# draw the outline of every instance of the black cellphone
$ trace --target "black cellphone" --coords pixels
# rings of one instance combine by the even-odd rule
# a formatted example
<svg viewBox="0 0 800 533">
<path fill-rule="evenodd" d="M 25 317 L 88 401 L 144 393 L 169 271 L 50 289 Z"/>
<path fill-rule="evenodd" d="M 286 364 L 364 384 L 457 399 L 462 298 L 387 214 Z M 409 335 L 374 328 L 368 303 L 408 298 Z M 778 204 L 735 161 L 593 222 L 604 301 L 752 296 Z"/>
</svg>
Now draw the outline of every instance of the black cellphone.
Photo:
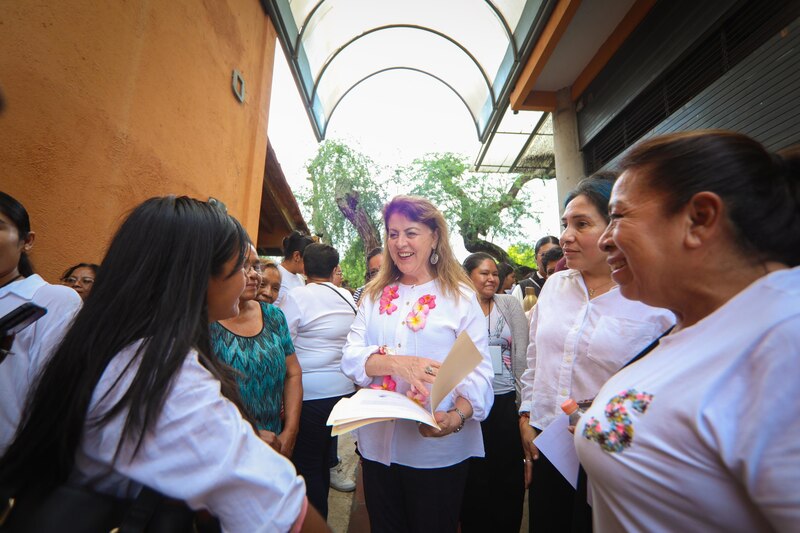
<svg viewBox="0 0 800 533">
<path fill-rule="evenodd" d="M 47 309 L 29 302 L 21 305 L 0 318 L 0 337 L 7 337 L 15 335 L 47 313 Z"/>
</svg>

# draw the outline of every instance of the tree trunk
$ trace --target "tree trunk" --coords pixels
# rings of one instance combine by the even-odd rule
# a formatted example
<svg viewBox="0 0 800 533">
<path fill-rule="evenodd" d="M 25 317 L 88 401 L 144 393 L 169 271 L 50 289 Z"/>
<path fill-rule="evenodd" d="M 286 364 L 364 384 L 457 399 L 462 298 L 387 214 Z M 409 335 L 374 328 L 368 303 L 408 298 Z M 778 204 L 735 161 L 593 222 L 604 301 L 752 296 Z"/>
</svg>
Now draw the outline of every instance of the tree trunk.
<svg viewBox="0 0 800 533">
<path fill-rule="evenodd" d="M 375 248 L 381 246 L 380 233 L 369 216 L 359 204 L 359 193 L 356 191 L 349 191 L 342 196 L 337 196 L 335 200 L 340 211 L 345 217 L 355 228 L 364 245 L 365 254 Z"/>
<path fill-rule="evenodd" d="M 465 228 L 461 227 L 461 231 L 465 248 L 471 253 L 484 252 L 495 258 L 497 262 L 505 262 L 517 270 L 521 265 L 512 260 L 506 251 L 497 245 L 479 238 L 476 233 L 465 231 Z"/>
</svg>

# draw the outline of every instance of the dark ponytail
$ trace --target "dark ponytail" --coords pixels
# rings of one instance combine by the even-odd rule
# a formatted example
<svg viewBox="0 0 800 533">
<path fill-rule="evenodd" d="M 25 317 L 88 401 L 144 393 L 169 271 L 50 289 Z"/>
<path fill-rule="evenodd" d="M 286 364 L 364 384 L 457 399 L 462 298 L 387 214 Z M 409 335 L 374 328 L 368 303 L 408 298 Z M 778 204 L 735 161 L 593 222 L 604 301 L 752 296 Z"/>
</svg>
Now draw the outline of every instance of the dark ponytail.
<svg viewBox="0 0 800 533">
<path fill-rule="evenodd" d="M 304 257 L 304 252 L 306 247 L 314 242 L 310 236 L 295 230 L 293 232 L 283 239 L 282 243 L 285 260 L 291 259 L 295 251 L 299 252 L 301 257 Z"/>
<path fill-rule="evenodd" d="M 0 213 L 9 218 L 16 228 L 19 236 L 19 241 L 24 241 L 28 236 L 30 232 L 30 223 L 28 214 L 23 205 L 11 196 L 3 192 L 0 192 Z M 18 271 L 22 276 L 27 277 L 34 274 L 33 266 L 27 254 L 23 250 L 18 263 Z"/>
</svg>

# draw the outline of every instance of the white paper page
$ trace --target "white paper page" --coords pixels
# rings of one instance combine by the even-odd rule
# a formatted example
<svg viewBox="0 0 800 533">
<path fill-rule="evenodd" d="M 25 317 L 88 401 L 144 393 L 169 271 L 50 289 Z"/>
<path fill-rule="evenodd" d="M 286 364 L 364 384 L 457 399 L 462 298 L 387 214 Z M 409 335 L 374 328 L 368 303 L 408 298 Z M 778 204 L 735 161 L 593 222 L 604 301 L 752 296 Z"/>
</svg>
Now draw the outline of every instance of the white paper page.
<svg viewBox="0 0 800 533">
<path fill-rule="evenodd" d="M 480 364 L 483 357 L 466 331 L 461 331 L 447 356 L 440 367 L 431 391 L 430 404 L 432 413 L 450 392 Z"/>
<path fill-rule="evenodd" d="M 456 339 L 450 351 L 440 367 L 430 395 L 430 410 L 427 410 L 403 394 L 386 390 L 365 388 L 358 391 L 350 398 L 343 398 L 334 406 L 326 424 L 333 427 L 332 434 L 337 435 L 365 425 L 390 419 L 407 419 L 417 421 L 439 429 L 433 414 L 434 410 L 449 393 L 470 373 L 479 365 L 483 357 L 467 333 L 463 331 Z"/>
<path fill-rule="evenodd" d="M 347 424 L 361 419 L 392 418 L 398 418 L 414 420 L 436 427 L 435 422 L 430 412 L 403 394 L 396 392 L 365 388 L 360 390 L 350 398 L 339 401 L 332 410 L 327 423 L 329 425 Z M 368 413 L 368 417 L 364 416 Z"/>
<path fill-rule="evenodd" d="M 331 433 L 333 437 L 350 432 L 363 426 L 374 423 L 395 420 L 394 418 L 371 418 L 369 419 L 361 419 L 349 422 L 345 422 L 338 424 L 332 426 Z"/>
<path fill-rule="evenodd" d="M 558 470 L 572 486 L 576 490 L 579 467 L 579 461 L 574 447 L 573 434 L 568 431 L 569 419 L 568 415 L 562 414 L 551 423 L 533 442 L 536 446 Z"/>
</svg>

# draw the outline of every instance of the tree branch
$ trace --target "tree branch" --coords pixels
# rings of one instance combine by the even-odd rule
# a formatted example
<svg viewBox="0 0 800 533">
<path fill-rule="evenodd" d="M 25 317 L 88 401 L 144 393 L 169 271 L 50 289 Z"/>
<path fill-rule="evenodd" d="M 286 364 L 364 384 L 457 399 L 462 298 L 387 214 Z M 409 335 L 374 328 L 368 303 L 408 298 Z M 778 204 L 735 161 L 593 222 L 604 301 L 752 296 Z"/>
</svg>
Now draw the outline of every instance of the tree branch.
<svg viewBox="0 0 800 533">
<path fill-rule="evenodd" d="M 542 171 L 537 171 L 536 173 L 524 174 L 518 175 L 507 192 L 502 195 L 499 199 L 492 204 L 493 209 L 499 211 L 512 206 L 514 201 L 524 185 L 536 178 L 540 178 L 546 172 Z"/>
<path fill-rule="evenodd" d="M 381 240 L 377 229 L 372 220 L 363 208 L 359 203 L 359 193 L 356 191 L 349 191 L 335 198 L 336 203 L 340 211 L 343 215 L 355 228 L 364 245 L 364 250 L 367 253 L 374 248 L 381 246 Z"/>
</svg>

